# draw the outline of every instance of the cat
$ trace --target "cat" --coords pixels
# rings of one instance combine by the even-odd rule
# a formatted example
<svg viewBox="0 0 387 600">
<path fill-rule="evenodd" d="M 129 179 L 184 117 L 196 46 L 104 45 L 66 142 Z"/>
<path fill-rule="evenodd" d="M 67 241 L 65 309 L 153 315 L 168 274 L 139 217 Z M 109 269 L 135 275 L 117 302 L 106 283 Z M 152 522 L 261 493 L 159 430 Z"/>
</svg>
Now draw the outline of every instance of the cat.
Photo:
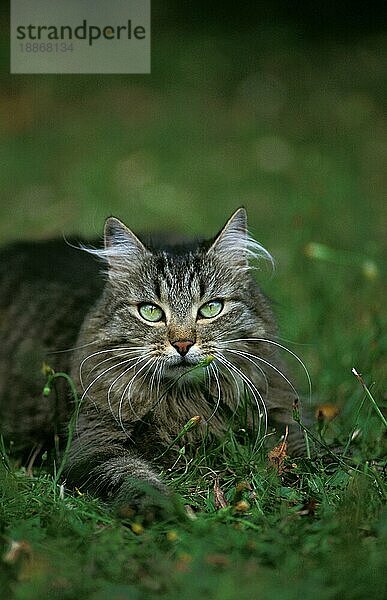
<svg viewBox="0 0 387 600">
<path fill-rule="evenodd" d="M 158 455 L 166 458 L 179 433 L 194 416 L 196 426 L 185 433 L 184 442 L 194 448 L 204 435 L 218 440 L 224 436 L 243 398 L 249 398 L 248 427 L 252 430 L 261 424 L 261 433 L 274 424 L 281 434 L 287 425 L 290 454 L 304 454 L 302 431 L 292 418 L 292 407 L 297 395 L 280 358 L 276 324 L 269 302 L 259 288 L 252 274 L 252 264 L 256 258 L 271 258 L 268 252 L 248 235 L 246 210 L 239 208 L 213 240 L 162 246 L 145 244 L 117 218 L 106 219 L 103 248 L 76 247 L 56 241 L 16 244 L 2 250 L 0 265 L 0 413 L 2 433 L 16 448 L 45 446 L 68 420 L 74 407 L 63 379 L 55 386 L 56 401 L 42 395 L 44 380 L 41 368 L 44 361 L 57 371 L 70 372 L 80 398 L 79 414 L 65 469 L 67 483 L 111 500 L 118 506 L 142 507 L 151 490 L 169 494 L 158 473 Z"/>
</svg>

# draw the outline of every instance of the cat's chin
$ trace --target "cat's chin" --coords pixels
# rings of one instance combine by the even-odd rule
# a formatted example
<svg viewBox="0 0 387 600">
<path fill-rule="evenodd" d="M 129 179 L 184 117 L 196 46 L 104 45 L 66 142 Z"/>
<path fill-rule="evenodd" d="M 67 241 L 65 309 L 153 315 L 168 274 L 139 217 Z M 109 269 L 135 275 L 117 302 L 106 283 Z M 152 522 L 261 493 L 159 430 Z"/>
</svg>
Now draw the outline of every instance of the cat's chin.
<svg viewBox="0 0 387 600">
<path fill-rule="evenodd" d="M 205 376 L 205 370 L 202 368 L 198 368 L 199 361 L 196 365 L 191 363 L 185 362 L 181 362 L 166 367 L 163 374 L 165 378 L 172 382 L 175 378 L 177 384 L 181 383 L 198 381 L 202 381 Z"/>
</svg>

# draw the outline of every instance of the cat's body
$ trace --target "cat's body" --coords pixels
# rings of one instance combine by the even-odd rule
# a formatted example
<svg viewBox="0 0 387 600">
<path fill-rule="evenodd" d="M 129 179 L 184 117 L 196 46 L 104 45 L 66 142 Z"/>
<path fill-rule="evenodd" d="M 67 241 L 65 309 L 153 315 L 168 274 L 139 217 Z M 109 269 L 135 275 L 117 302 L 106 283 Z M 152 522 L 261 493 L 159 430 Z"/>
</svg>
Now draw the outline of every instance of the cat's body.
<svg viewBox="0 0 387 600">
<path fill-rule="evenodd" d="M 289 448 L 295 452 L 303 450 L 302 437 L 291 416 L 295 392 L 288 380 L 278 354 L 275 323 L 268 303 L 249 272 L 248 255 L 252 251 L 246 236 L 246 219 L 244 210 L 240 208 L 213 242 L 159 249 L 146 247 L 116 219 L 108 219 L 105 229 L 105 249 L 93 252 L 108 265 L 106 276 L 99 275 L 96 258 L 71 247 L 51 243 L 11 247 L 3 252 L 1 263 L 1 282 L 0 415 L 3 434 L 17 445 L 28 445 L 53 436 L 55 416 L 64 424 L 72 408 L 62 387 L 59 391 L 59 404 L 41 395 L 45 377 L 39 372 L 43 361 L 55 369 L 70 372 L 82 399 L 76 434 L 70 452 L 66 473 L 69 482 L 127 504 L 138 503 L 140 496 L 135 482 L 143 481 L 163 490 L 156 467 L 148 463 L 163 454 L 192 416 L 201 416 L 200 424 L 185 435 L 184 442 L 195 444 L 205 435 L 216 438 L 223 436 L 246 393 L 251 398 L 248 413 L 251 427 L 260 420 L 263 430 L 266 411 L 270 422 L 289 426 Z"/>
<path fill-rule="evenodd" d="M 61 352 L 74 346 L 84 318 L 102 291 L 104 284 L 97 261 L 89 255 L 71 247 L 63 241 L 48 241 L 36 243 L 15 243 L 1 250 L 0 257 L 0 418 L 1 432 L 18 447 L 27 449 L 41 442 L 52 442 L 55 427 L 66 421 L 72 409 L 68 402 L 67 393 L 62 388 L 56 403 L 52 398 L 45 399 L 42 394 L 45 378 L 42 368 L 44 361 L 57 371 L 70 372 L 71 352 Z"/>
</svg>

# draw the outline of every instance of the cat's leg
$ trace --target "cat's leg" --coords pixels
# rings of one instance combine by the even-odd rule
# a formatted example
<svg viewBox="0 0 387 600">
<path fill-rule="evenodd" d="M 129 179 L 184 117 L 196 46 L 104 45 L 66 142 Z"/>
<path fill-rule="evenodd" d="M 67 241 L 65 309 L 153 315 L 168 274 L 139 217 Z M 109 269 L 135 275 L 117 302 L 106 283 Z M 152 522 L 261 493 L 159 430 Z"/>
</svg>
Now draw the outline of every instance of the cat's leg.
<svg viewBox="0 0 387 600">
<path fill-rule="evenodd" d="M 172 495 L 159 476 L 147 461 L 136 455 L 132 449 L 126 447 L 127 438 L 122 436 L 115 428 L 113 424 L 91 421 L 81 416 L 77 428 L 78 432 L 71 446 L 65 469 L 66 481 L 72 486 L 76 486 L 111 502 L 121 514 L 129 513 L 133 509 L 142 512 L 157 513 L 170 510 L 171 499 Z"/>
</svg>

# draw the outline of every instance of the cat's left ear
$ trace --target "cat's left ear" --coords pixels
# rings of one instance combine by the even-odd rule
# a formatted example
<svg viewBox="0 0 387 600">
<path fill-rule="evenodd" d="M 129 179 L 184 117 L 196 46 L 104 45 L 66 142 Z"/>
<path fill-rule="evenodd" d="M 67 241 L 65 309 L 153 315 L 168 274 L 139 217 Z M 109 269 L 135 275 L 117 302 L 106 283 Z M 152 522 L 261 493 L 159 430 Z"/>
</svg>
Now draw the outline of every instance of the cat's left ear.
<svg viewBox="0 0 387 600">
<path fill-rule="evenodd" d="M 254 239 L 248 235 L 246 210 L 241 207 L 232 215 L 223 228 L 218 234 L 208 251 L 208 255 L 216 256 L 225 262 L 240 269 L 248 269 L 252 268 L 252 261 L 262 259 L 268 260 L 274 269 L 274 260 L 268 251 Z"/>
<path fill-rule="evenodd" d="M 225 225 L 215 238 L 215 239 L 208 251 L 208 256 L 215 255 L 227 262 L 232 262 L 233 265 L 239 266 L 244 268 L 248 267 L 248 247 L 247 216 L 246 211 L 242 206 L 231 216 Z"/>
</svg>

